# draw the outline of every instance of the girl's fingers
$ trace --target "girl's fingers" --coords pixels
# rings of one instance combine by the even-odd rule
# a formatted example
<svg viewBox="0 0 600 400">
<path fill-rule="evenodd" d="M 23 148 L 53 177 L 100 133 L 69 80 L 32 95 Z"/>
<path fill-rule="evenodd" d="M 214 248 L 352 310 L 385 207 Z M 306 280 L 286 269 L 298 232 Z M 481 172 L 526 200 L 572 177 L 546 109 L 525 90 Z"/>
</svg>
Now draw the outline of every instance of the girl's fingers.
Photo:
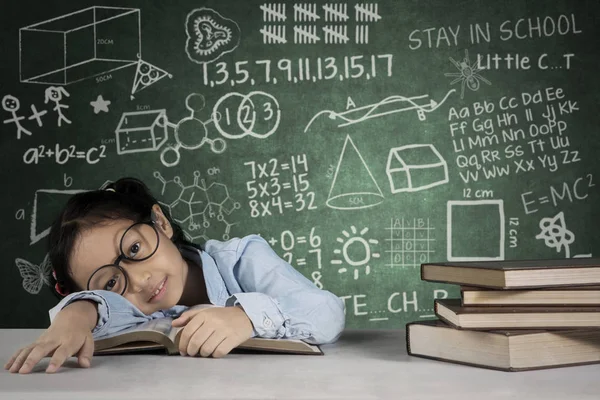
<svg viewBox="0 0 600 400">
<path fill-rule="evenodd" d="M 221 342 L 213 352 L 212 354 L 213 358 L 219 358 L 223 357 L 231 352 L 232 349 L 237 346 L 238 342 L 230 337 L 227 337 L 226 339 Z"/>
<path fill-rule="evenodd" d="M 71 356 L 74 352 L 67 347 L 68 346 L 62 345 L 57 348 L 52 357 L 46 370 L 47 373 L 53 373 L 57 371 L 67 358 Z"/>
<path fill-rule="evenodd" d="M 205 325 L 201 326 L 193 335 L 190 339 L 186 351 L 188 355 L 193 356 L 197 355 L 201 348 L 210 337 L 215 335 L 216 333 L 214 329 L 210 329 Z"/>
<path fill-rule="evenodd" d="M 186 325 L 181 332 L 180 336 L 179 345 L 179 350 L 182 355 L 185 355 L 191 339 L 193 335 L 195 335 L 196 331 L 204 324 L 204 318 L 195 318 L 190 321 Z"/>
<path fill-rule="evenodd" d="M 18 372 L 26 358 L 27 358 L 33 347 L 27 347 L 22 349 L 15 359 L 9 370 L 12 373 Z"/>
<path fill-rule="evenodd" d="M 226 338 L 222 335 L 216 332 L 212 332 L 214 333 L 208 337 L 200 347 L 200 356 L 204 357 L 208 357 L 212 355 L 215 350 Z"/>
<path fill-rule="evenodd" d="M 4 364 L 4 368 L 8 370 L 13 364 L 16 359 L 21 352 L 22 352 L 23 348 L 22 348 L 18 350 L 11 356 L 11 358 Z"/>
<path fill-rule="evenodd" d="M 177 326 L 181 326 L 190 321 L 197 314 L 202 310 L 191 309 L 193 310 L 188 310 L 184 311 L 181 315 L 172 321 L 172 325 Z"/>
<path fill-rule="evenodd" d="M 81 367 L 87 368 L 91 366 L 91 360 L 93 356 L 94 348 L 94 342 L 92 337 L 86 336 L 85 340 L 82 346 L 77 355 L 78 357 L 78 362 Z"/>
<path fill-rule="evenodd" d="M 19 371 L 20 374 L 24 374 L 29 373 L 38 362 L 52 351 L 55 348 L 47 344 L 38 344 L 30 351 L 23 364 Z"/>
</svg>

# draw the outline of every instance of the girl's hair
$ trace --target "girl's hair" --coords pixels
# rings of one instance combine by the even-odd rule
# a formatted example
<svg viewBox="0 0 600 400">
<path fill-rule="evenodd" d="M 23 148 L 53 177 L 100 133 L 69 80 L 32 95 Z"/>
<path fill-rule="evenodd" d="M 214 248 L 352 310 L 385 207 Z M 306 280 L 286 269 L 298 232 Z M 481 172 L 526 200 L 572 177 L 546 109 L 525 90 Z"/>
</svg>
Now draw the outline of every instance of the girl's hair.
<svg viewBox="0 0 600 400">
<path fill-rule="evenodd" d="M 102 189 L 78 193 L 71 197 L 62 211 L 52 225 L 49 235 L 49 259 L 54 272 L 50 278 L 53 293 L 60 298 L 66 293 L 87 290 L 78 286 L 72 278 L 70 260 L 75 244 L 83 230 L 114 220 L 125 219 L 134 222 L 150 219 L 152 205 L 158 204 L 172 226 L 173 232 L 172 240 L 178 248 L 185 245 L 201 248 L 186 239 L 184 233 L 179 225 L 174 223 L 168 209 L 159 204 L 146 185 L 138 179 L 129 177 L 122 178 Z"/>
</svg>

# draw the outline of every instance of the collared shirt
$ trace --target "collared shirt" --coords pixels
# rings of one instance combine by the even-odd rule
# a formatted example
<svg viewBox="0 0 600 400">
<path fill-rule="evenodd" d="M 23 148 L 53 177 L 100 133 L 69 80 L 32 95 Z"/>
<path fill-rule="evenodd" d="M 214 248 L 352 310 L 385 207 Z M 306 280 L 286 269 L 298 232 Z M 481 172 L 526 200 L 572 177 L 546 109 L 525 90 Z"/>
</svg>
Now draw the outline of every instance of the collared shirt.
<svg viewBox="0 0 600 400">
<path fill-rule="evenodd" d="M 218 306 L 228 306 L 241 305 L 253 324 L 253 337 L 301 339 L 309 343 L 320 344 L 330 343 L 338 339 L 345 326 L 345 313 L 344 302 L 331 292 L 321 289 L 277 255 L 265 240 L 256 234 L 241 238 L 235 238 L 227 241 L 207 240 L 204 250 L 188 248 L 182 249 L 182 255 L 193 260 L 202 267 L 208 296 L 211 303 Z M 87 299 L 98 303 L 98 322 L 92 332 L 95 340 L 152 319 L 166 317 L 176 318 L 189 307 L 179 305 L 147 315 L 143 313 L 123 296 L 113 292 L 102 290 L 76 292 L 68 295 L 49 311 L 51 323 L 60 310 L 73 301 Z"/>
</svg>

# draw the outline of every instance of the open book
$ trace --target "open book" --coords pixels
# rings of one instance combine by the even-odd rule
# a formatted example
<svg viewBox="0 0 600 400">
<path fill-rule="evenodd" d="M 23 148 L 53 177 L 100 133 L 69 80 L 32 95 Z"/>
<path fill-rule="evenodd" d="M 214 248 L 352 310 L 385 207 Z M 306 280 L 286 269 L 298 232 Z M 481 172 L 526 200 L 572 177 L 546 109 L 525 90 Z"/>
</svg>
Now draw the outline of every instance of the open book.
<svg viewBox="0 0 600 400">
<path fill-rule="evenodd" d="M 160 318 L 148 321 L 141 324 L 100 339 L 95 340 L 95 346 L 94 355 L 121 354 L 164 349 L 170 355 L 178 355 L 179 334 L 185 327 L 171 327 L 172 318 Z M 322 351 L 318 346 L 294 339 L 276 339 L 250 338 L 235 349 L 246 350 L 254 352 L 323 355 Z"/>
</svg>

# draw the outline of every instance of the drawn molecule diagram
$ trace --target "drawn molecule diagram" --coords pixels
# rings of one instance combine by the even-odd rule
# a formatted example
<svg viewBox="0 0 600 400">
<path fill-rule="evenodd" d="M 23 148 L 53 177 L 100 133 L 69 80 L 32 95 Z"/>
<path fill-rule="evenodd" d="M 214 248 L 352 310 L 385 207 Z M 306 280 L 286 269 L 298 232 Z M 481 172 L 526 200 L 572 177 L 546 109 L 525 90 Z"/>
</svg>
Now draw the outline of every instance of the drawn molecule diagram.
<svg viewBox="0 0 600 400">
<path fill-rule="evenodd" d="M 220 233 L 223 240 L 228 240 L 230 236 L 231 226 L 236 225 L 226 219 L 233 211 L 241 208 L 241 204 L 232 199 L 225 183 L 213 182 L 208 186 L 198 170 L 193 172 L 194 179 L 192 184 L 185 186 L 179 176 L 175 176 L 172 180 L 167 180 L 156 170 L 153 176 L 162 183 L 161 196 L 159 203 L 168 208 L 175 221 L 181 225 L 187 238 L 191 241 L 195 241 L 201 238 L 205 240 L 216 237 Z M 222 224 L 223 229 L 217 227 Z"/>
<path fill-rule="evenodd" d="M 173 145 L 168 145 L 161 153 L 161 161 L 165 166 L 170 167 L 178 164 L 180 160 L 180 149 L 193 150 L 198 149 L 204 145 L 209 144 L 212 152 L 219 154 L 225 151 L 226 147 L 226 143 L 222 138 L 210 139 L 208 135 L 207 125 L 214 121 L 210 119 L 204 122 L 197 117 L 197 112 L 201 111 L 205 106 L 205 100 L 203 96 L 196 93 L 192 93 L 186 97 L 186 108 L 191 112 L 190 116 L 183 118 L 176 124 L 169 122 L 164 114 L 162 119 L 166 125 L 174 129 L 174 138 L 176 143 Z M 174 154 L 174 159 L 168 162 L 170 152 Z"/>
<path fill-rule="evenodd" d="M 204 96 L 196 93 L 192 93 L 186 97 L 186 108 L 190 111 L 190 115 L 175 123 L 170 122 L 165 109 L 156 109 L 128 112 L 123 113 L 115 132 L 118 155 L 151 151 L 158 151 L 166 144 L 169 134 L 169 130 L 173 130 L 175 143 L 168 145 L 162 149 L 160 159 L 164 166 L 169 167 L 177 165 L 180 160 L 180 149 L 195 150 L 206 144 L 210 145 L 212 152 L 221 153 L 226 149 L 226 143 L 222 138 L 212 139 L 208 137 L 207 125 L 214 121 L 210 119 L 206 121 L 199 120 L 198 114 L 205 106 Z M 219 118 L 219 113 L 214 117 Z"/>
</svg>

